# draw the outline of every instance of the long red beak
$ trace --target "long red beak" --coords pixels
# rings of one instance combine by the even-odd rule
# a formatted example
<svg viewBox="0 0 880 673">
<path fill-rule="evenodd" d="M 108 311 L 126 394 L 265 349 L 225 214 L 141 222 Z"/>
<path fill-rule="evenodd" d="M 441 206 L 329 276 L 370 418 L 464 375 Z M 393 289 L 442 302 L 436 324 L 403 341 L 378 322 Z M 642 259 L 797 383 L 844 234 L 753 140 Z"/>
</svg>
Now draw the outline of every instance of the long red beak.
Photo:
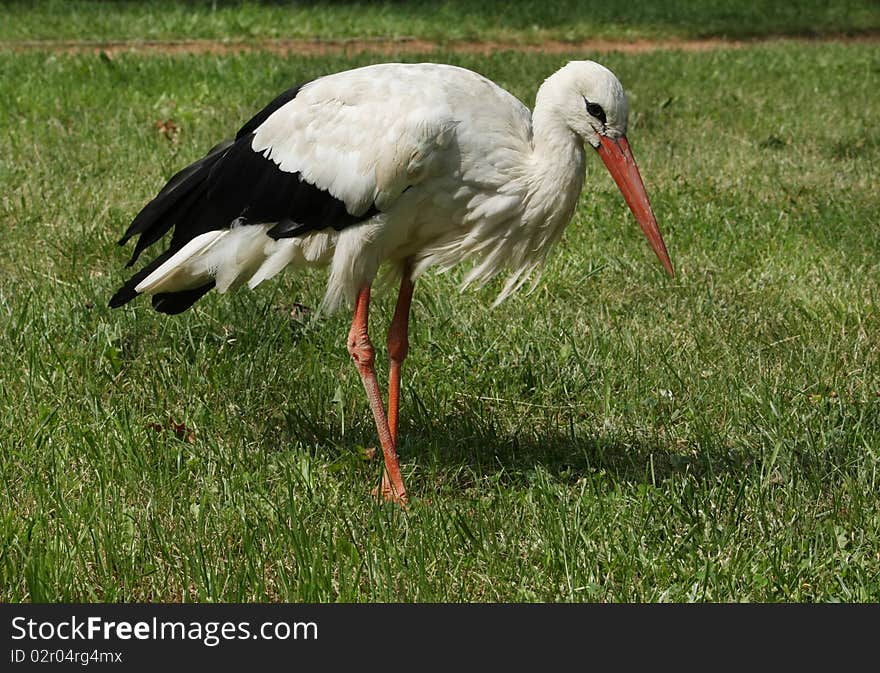
<svg viewBox="0 0 880 673">
<path fill-rule="evenodd" d="M 671 261 L 651 207 L 641 176 L 625 135 L 613 140 L 600 134 L 600 144 L 597 151 L 614 179 L 657 256 L 670 276 L 675 276 Z"/>
</svg>

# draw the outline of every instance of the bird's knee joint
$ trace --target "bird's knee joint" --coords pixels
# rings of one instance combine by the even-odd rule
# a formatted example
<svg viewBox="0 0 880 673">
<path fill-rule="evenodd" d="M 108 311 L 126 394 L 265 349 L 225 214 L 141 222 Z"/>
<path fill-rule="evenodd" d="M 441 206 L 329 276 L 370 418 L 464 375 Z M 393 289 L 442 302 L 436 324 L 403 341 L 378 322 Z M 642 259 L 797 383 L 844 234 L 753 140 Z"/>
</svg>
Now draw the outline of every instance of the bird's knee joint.
<svg viewBox="0 0 880 673">
<path fill-rule="evenodd" d="M 348 344 L 347 342 L 349 352 L 354 362 L 360 367 L 367 367 L 372 366 L 375 360 L 375 350 L 367 335 L 363 333 L 353 333 L 349 335 Z"/>
</svg>

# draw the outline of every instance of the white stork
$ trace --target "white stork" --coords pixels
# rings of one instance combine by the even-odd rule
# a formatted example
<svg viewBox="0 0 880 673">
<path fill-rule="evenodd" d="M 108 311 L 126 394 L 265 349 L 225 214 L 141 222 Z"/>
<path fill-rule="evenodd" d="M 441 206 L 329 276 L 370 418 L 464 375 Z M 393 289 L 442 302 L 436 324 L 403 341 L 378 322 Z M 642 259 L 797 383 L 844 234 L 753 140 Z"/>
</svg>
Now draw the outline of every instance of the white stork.
<svg viewBox="0 0 880 673">
<path fill-rule="evenodd" d="M 139 235 L 129 267 L 143 251 L 173 228 L 169 248 L 134 275 L 110 300 L 111 308 L 123 305 L 139 294 L 150 294 L 155 310 L 173 315 L 185 310 L 213 287 L 221 294 L 246 282 L 251 289 L 288 266 L 328 265 L 330 269 L 323 309 L 330 310 L 345 302 L 355 308 L 347 345 L 365 386 L 385 459 L 382 495 L 405 505 L 407 498 L 396 453 L 401 366 L 408 351 L 408 323 L 414 280 L 429 267 L 449 268 L 464 260 L 475 260 L 463 283 L 482 285 L 505 269 L 510 271 L 496 304 L 532 278 L 573 214 L 585 176 L 585 144 L 597 150 L 669 275 L 673 269 L 627 140 L 628 103 L 621 83 L 608 69 L 592 61 L 570 62 L 544 81 L 538 91 L 533 113 L 510 93 L 479 74 L 459 67 L 435 64 L 379 64 L 325 76 L 287 90 L 243 126 L 234 139 L 219 144 L 205 156 L 176 174 L 132 222 L 119 244 Z M 374 368 L 374 350 L 367 331 L 371 285 L 383 263 L 401 277 L 400 292 L 388 334 L 390 367 L 387 417 Z"/>
</svg>

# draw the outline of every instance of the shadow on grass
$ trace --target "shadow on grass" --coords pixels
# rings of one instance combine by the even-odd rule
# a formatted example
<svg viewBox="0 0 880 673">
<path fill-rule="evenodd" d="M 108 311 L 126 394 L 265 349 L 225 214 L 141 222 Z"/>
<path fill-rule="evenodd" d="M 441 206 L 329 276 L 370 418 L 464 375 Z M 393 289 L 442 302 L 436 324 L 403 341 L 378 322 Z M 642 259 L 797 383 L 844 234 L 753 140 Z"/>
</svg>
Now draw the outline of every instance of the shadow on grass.
<svg viewBox="0 0 880 673">
<path fill-rule="evenodd" d="M 539 470 L 562 482 L 573 484 L 590 475 L 607 475 L 612 483 L 657 485 L 667 480 L 685 476 L 700 481 L 753 469 L 757 457 L 708 438 L 697 446 L 685 447 L 663 437 L 661 433 L 610 428 L 601 421 L 570 423 L 567 429 L 532 426 L 529 430 L 507 431 L 498 427 L 491 416 L 481 415 L 465 410 L 436 422 L 422 423 L 417 418 L 402 426 L 399 451 L 404 472 L 414 470 L 423 479 L 434 479 L 463 489 L 487 482 L 507 486 L 524 486 L 532 483 Z M 366 415 L 344 437 L 294 408 L 285 412 L 285 438 L 279 443 L 279 437 L 268 428 L 264 435 L 266 451 L 278 450 L 278 446 L 297 444 L 316 447 L 321 459 L 337 464 L 364 465 L 363 447 L 378 447 L 375 429 Z M 382 460 L 380 449 L 375 460 Z"/>
<path fill-rule="evenodd" d="M 432 465 L 480 480 L 493 480 L 512 485 L 531 483 L 537 470 L 545 471 L 557 480 L 573 484 L 590 475 L 607 475 L 612 482 L 655 485 L 672 478 L 686 475 L 699 480 L 716 478 L 720 473 L 741 470 L 750 462 L 746 456 L 730 453 L 720 454 L 716 447 L 684 453 L 669 449 L 669 443 L 658 436 L 629 434 L 596 428 L 583 429 L 573 434 L 550 431 L 530 436 L 500 433 L 485 433 L 480 437 L 469 436 L 467 428 L 448 427 L 452 441 L 440 446 L 437 436 L 426 435 L 423 440 L 429 448 L 422 456 L 419 447 L 422 440 L 418 435 L 405 438 L 401 451 L 404 461 L 415 461 Z M 462 435 L 455 436 L 459 429 Z"/>
</svg>

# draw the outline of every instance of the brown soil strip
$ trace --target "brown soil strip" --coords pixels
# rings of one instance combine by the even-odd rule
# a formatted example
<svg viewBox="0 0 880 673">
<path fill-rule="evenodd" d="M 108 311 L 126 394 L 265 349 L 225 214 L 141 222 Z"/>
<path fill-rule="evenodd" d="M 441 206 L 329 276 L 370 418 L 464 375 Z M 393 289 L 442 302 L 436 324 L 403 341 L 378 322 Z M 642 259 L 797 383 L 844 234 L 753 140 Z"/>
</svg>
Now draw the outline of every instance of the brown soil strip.
<svg viewBox="0 0 880 673">
<path fill-rule="evenodd" d="M 439 43 L 415 38 L 323 40 L 289 39 L 245 41 L 205 40 L 80 41 L 76 40 L 0 42 L 0 50 L 10 50 L 14 52 L 45 51 L 68 53 L 102 53 L 112 56 L 125 52 L 162 55 L 193 54 L 222 55 L 255 52 L 267 52 L 283 56 L 296 55 L 352 55 L 367 53 L 383 55 L 408 54 L 455 53 L 487 55 L 498 52 L 511 51 L 556 54 L 621 52 L 626 53 L 643 53 L 661 50 L 674 50 L 690 52 L 737 48 L 783 42 L 794 43 L 844 42 L 849 43 L 880 44 L 880 33 L 872 33 L 857 35 L 836 35 L 816 37 L 802 37 L 780 36 L 742 40 L 729 40 L 721 38 L 617 41 L 600 39 L 575 42 L 549 40 L 536 44 L 496 41 L 455 41 Z"/>
</svg>

